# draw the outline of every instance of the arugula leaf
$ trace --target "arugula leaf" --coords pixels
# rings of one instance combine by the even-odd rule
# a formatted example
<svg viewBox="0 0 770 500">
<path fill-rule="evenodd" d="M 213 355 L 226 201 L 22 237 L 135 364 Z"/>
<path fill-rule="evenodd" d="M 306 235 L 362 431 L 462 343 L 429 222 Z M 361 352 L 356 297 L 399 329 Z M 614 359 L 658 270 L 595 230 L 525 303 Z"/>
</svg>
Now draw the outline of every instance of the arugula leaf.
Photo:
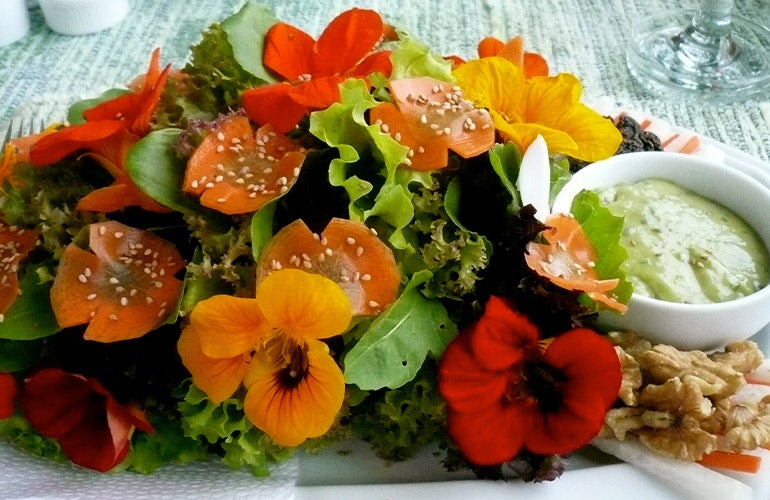
<svg viewBox="0 0 770 500">
<path fill-rule="evenodd" d="M 426 270 L 415 274 L 400 297 L 382 314 L 373 321 L 370 327 L 344 358 L 344 371 L 346 383 L 356 385 L 363 390 L 374 390 L 386 387 L 397 388 L 405 384 L 414 378 L 428 355 L 438 358 L 457 333 L 457 327 L 450 319 L 444 306 L 438 300 L 426 298 L 417 287 L 430 278 L 431 273 Z"/>
</svg>

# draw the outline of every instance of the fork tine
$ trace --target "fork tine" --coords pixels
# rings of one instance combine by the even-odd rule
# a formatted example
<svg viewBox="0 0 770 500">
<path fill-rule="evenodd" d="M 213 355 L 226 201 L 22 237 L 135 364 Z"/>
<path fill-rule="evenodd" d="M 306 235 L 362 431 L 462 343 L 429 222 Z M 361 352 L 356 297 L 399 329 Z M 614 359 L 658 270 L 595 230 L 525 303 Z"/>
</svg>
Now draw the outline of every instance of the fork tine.
<svg viewBox="0 0 770 500">
<path fill-rule="evenodd" d="M 4 138 L 2 144 L 5 144 L 10 142 L 10 141 L 14 136 L 14 126 L 15 122 L 12 118 L 10 122 L 9 122 L 7 130 Z"/>
</svg>

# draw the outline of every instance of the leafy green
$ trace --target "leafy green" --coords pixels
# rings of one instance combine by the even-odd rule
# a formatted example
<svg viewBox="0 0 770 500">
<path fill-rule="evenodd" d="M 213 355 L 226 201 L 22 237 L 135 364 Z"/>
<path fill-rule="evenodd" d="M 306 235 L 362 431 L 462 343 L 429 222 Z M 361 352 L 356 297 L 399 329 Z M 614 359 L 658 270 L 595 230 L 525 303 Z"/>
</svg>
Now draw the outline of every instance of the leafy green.
<svg viewBox="0 0 770 500">
<path fill-rule="evenodd" d="M 208 459 L 208 448 L 199 441 L 188 437 L 183 434 L 177 415 L 164 413 L 163 415 L 152 415 L 151 423 L 156 432 L 152 433 L 135 433 L 132 440 L 131 452 L 123 465 L 129 470 L 140 473 L 147 474 L 153 472 L 163 465 L 170 463 L 185 463 Z"/>
<path fill-rule="evenodd" d="M 489 160 L 493 170 L 498 176 L 502 184 L 512 199 L 511 203 L 513 208 L 517 209 L 522 206 L 521 199 L 516 184 L 522 159 L 521 153 L 514 143 L 509 143 L 502 144 L 495 144 L 489 152 Z"/>
<path fill-rule="evenodd" d="M 434 442 L 445 440 L 445 403 L 435 385 L 434 365 L 428 367 L 414 380 L 397 389 L 377 391 L 370 394 L 364 402 L 352 408 L 351 426 L 359 437 L 371 444 L 379 456 L 387 460 L 404 460 L 410 458 L 422 447 Z"/>
<path fill-rule="evenodd" d="M 4 320 L 0 324 L 0 338 L 12 340 L 31 340 L 52 335 L 61 329 L 57 322 L 50 305 L 50 293 L 51 281 L 45 281 L 41 282 L 40 277 L 35 269 L 28 269 L 21 278 L 19 282 L 21 293 L 4 316 Z"/>
<path fill-rule="evenodd" d="M 222 461 L 233 469 L 247 468 L 256 476 L 268 476 L 270 465 L 282 462 L 294 454 L 294 449 L 280 447 L 266 435 L 254 427 L 244 414 L 242 398 L 231 398 L 219 404 L 215 404 L 208 400 L 205 394 L 191 384 L 177 406 L 182 418 L 182 427 L 186 437 L 201 440 L 221 449 Z"/>
<path fill-rule="evenodd" d="M 274 216 L 277 205 L 277 201 L 273 200 L 258 210 L 252 217 L 250 227 L 250 231 L 252 247 L 252 255 L 255 261 L 258 260 L 262 250 L 273 235 L 273 228 Z"/>
<path fill-rule="evenodd" d="M 267 31 L 278 21 L 268 7 L 252 2 L 247 2 L 241 10 L 221 23 L 221 28 L 226 34 L 232 49 L 234 60 L 246 71 L 265 82 L 273 82 L 274 78 L 262 64 L 262 55 L 264 51 L 264 42 Z"/>
<path fill-rule="evenodd" d="M 614 215 L 602 205 L 599 196 L 594 192 L 585 190 L 576 196 L 571 207 L 571 212 L 580 223 L 586 235 L 596 251 L 597 256 L 595 270 L 601 279 L 620 279 L 619 284 L 613 291 L 616 299 L 623 303 L 627 303 L 632 293 L 632 286 L 621 266 L 628 256 L 626 249 L 620 243 L 620 237 L 623 227 L 623 218 Z"/>
<path fill-rule="evenodd" d="M 405 34 L 401 34 L 401 41 L 391 53 L 392 68 L 391 79 L 399 79 L 419 77 L 429 77 L 448 82 L 454 82 L 451 70 L 452 66 L 450 62 L 434 52 L 426 45 Z"/>
<path fill-rule="evenodd" d="M 430 272 L 424 271 L 415 275 L 399 298 L 382 314 L 373 321 L 370 327 L 344 358 L 344 371 L 346 382 L 355 385 L 365 390 L 374 390 L 386 387 L 397 388 L 413 379 L 428 355 L 438 358 L 457 333 L 456 325 L 449 319 L 445 308 L 438 300 L 426 298 L 417 288 L 429 278 Z"/>
<path fill-rule="evenodd" d="M 8 439 L 22 449 L 31 453 L 42 457 L 54 459 L 58 462 L 65 463 L 70 461 L 63 453 L 58 443 L 54 439 L 43 437 L 32 429 L 30 425 L 21 415 L 17 414 L 5 419 L 0 419 L 0 436 Z"/>
<path fill-rule="evenodd" d="M 39 353 L 43 346 L 43 340 L 27 341 L 16 341 L 0 339 L 0 372 L 9 373 L 25 370 L 34 366 L 38 359 Z"/>
</svg>

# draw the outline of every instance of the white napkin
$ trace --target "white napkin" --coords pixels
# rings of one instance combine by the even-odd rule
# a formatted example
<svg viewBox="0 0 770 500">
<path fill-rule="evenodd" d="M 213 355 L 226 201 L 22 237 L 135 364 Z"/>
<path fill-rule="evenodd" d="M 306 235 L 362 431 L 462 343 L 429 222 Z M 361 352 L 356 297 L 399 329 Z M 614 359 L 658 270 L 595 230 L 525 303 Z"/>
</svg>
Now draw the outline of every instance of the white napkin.
<svg viewBox="0 0 770 500">
<path fill-rule="evenodd" d="M 298 458 L 294 458 L 274 469 L 270 477 L 258 478 L 246 471 L 234 471 L 219 463 L 207 462 L 166 466 L 149 475 L 121 472 L 113 474 L 95 472 L 68 464 L 58 463 L 35 456 L 18 449 L 0 440 L 0 500 L 79 500 L 128 499 L 135 500 L 163 498 L 169 500 L 223 498 L 231 499 L 251 498 L 283 500 L 293 499 L 298 471 Z"/>
</svg>

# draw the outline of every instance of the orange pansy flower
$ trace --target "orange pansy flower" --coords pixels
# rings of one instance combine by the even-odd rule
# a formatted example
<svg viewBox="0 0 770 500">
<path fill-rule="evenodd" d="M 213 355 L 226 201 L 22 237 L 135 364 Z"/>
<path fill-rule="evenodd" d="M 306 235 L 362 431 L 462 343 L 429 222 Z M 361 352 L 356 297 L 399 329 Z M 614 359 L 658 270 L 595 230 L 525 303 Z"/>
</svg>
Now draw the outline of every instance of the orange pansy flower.
<svg viewBox="0 0 770 500">
<path fill-rule="evenodd" d="M 20 263 L 36 245 L 38 234 L 35 230 L 29 230 L 15 226 L 11 226 L 0 220 L 0 318 L 6 313 L 19 295 L 18 271 Z"/>
<path fill-rule="evenodd" d="M 342 289 L 328 278 L 294 269 L 285 269 L 272 274 L 259 283 L 254 299 L 217 295 L 199 302 L 192 311 L 189 323 L 180 336 L 178 350 L 184 364 L 191 373 L 194 384 L 206 393 L 213 402 L 219 403 L 232 396 L 242 383 L 246 390 L 244 412 L 253 424 L 283 446 L 295 446 L 310 438 L 322 435 L 331 427 L 342 404 L 345 388 L 344 376 L 322 340 L 340 334 L 349 327 L 352 316 L 350 302 Z"/>
<path fill-rule="evenodd" d="M 592 299 L 622 313 L 627 310 L 627 306 L 615 300 L 609 294 L 619 283 L 618 279 L 600 280 L 595 268 L 596 253 L 581 226 L 574 218 L 567 215 L 558 214 L 548 218 L 545 223 L 550 227 L 542 233 L 546 243 L 529 242 L 526 249 L 525 260 L 528 266 L 538 274 L 546 278 L 563 289 L 585 291 Z"/>
<path fill-rule="evenodd" d="M 363 78 L 377 71 L 389 76 L 391 70 L 390 51 L 372 52 L 387 32 L 380 15 L 371 10 L 354 8 L 344 12 L 332 20 L 316 42 L 308 33 L 285 23 L 278 23 L 269 30 L 266 36 L 263 62 L 265 66 L 283 78 L 284 82 L 260 87 L 246 91 L 243 96 L 243 105 L 251 119 L 260 124 L 270 123 L 281 132 L 288 132 L 311 110 L 325 108 L 340 100 L 338 85 L 348 78 Z"/>
<path fill-rule="evenodd" d="M 523 51 L 523 36 L 518 36 L 506 42 L 504 42 L 494 37 L 488 37 L 481 40 L 478 45 L 478 54 L 480 58 L 491 57 L 502 57 L 519 66 L 523 69 L 525 77 L 542 76 L 547 76 L 549 71 L 547 61 L 537 53 Z"/>
<path fill-rule="evenodd" d="M 257 264 L 257 281 L 262 280 L 274 271 L 286 268 L 297 268 L 308 272 L 321 274 L 337 283 L 346 293 L 351 303 L 353 315 L 374 315 L 382 311 L 396 299 L 400 284 L 400 274 L 393 254 L 389 247 L 372 232 L 364 223 L 335 217 L 329 223 L 321 235 L 314 234 L 300 218 L 277 232 L 264 248 Z"/>
<path fill-rule="evenodd" d="M 83 198 L 78 205 L 78 209 L 102 212 L 111 212 L 130 206 L 138 206 L 148 211 L 165 212 L 170 210 L 156 202 L 136 187 L 126 171 L 125 159 L 129 151 L 138 140 L 149 133 L 152 117 L 166 82 L 170 67 L 160 69 L 160 52 L 157 48 L 152 55 L 150 65 L 141 85 L 134 90 L 89 109 L 83 113 L 86 122 L 80 125 L 68 126 L 42 138 L 33 145 L 30 154 L 32 163 L 39 166 L 49 165 L 79 151 L 88 151 L 114 178 L 112 185 L 95 191 Z"/>
<path fill-rule="evenodd" d="M 433 170 L 446 167 L 448 163 L 448 149 L 465 158 L 476 156 L 487 151 L 494 145 L 495 133 L 492 119 L 486 110 L 477 108 L 465 98 L 459 88 L 445 82 L 426 77 L 390 81 L 388 85 L 396 104 L 382 103 L 370 111 L 370 121 L 380 125 L 381 129 L 409 149 L 408 156 L 411 163 L 408 167 L 415 170 Z"/>
<path fill-rule="evenodd" d="M 133 228 L 114 221 L 107 221 L 90 225 L 89 245 L 93 253 L 71 244 L 64 250 L 51 291 L 51 304 L 58 323 L 63 328 L 88 323 L 84 337 L 90 341 L 112 342 L 140 337 L 161 325 L 175 309 L 182 290 L 182 282 L 173 276 L 186 265 L 174 245 L 149 232 Z"/>
<path fill-rule="evenodd" d="M 254 212 L 271 200 L 285 193 L 296 182 L 306 155 L 305 150 L 283 134 L 278 134 L 272 125 L 264 125 L 255 132 L 246 116 L 232 116 L 214 127 L 203 140 L 188 162 L 183 188 L 187 192 L 200 197 L 202 205 L 227 214 L 238 214 Z"/>
</svg>

